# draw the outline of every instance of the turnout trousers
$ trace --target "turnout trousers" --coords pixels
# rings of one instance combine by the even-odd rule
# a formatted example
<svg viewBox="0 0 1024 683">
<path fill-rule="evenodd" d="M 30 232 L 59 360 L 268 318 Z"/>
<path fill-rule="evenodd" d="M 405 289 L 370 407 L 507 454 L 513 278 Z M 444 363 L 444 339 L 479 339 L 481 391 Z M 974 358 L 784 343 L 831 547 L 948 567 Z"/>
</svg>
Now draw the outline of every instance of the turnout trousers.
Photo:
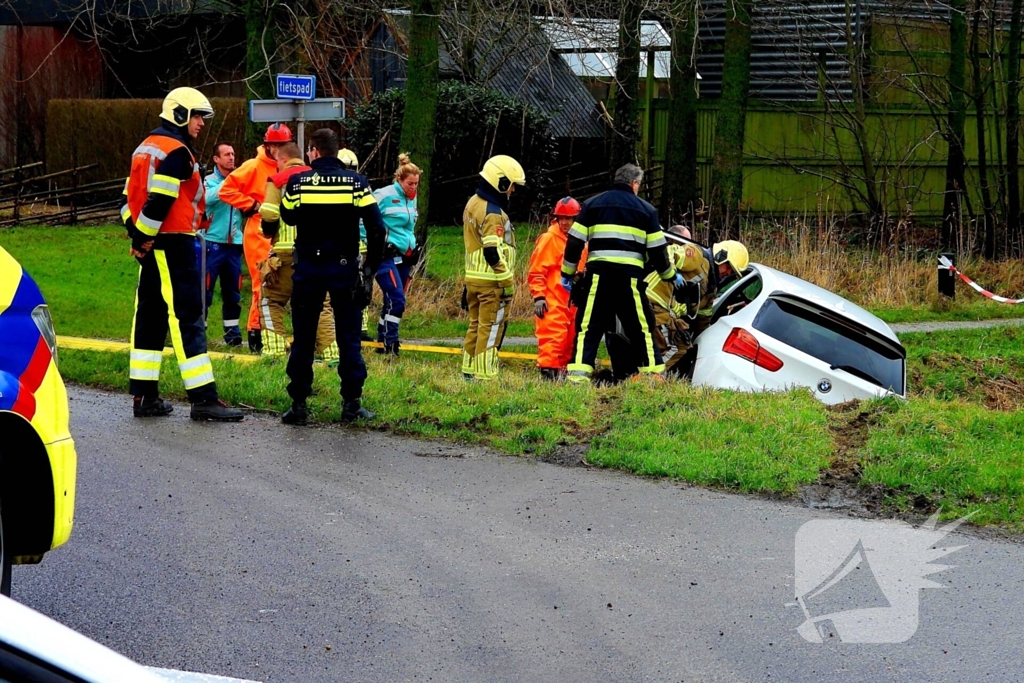
<svg viewBox="0 0 1024 683">
<path fill-rule="evenodd" d="M 469 325 L 464 343 L 462 371 L 465 375 L 484 380 L 496 379 L 498 371 L 498 353 L 502 344 L 507 326 L 507 309 L 511 301 L 503 296 L 503 288 L 492 284 L 466 283 L 469 314 Z"/>
<path fill-rule="evenodd" d="M 129 372 L 129 391 L 134 396 L 156 397 L 165 340 L 169 331 L 175 356 L 189 400 L 194 403 L 216 400 L 217 394 L 211 362 L 207 352 L 200 274 L 197 263 L 194 236 L 186 234 L 158 236 L 151 252 L 142 258 L 132 327 Z"/>
<path fill-rule="evenodd" d="M 341 381 L 341 395 L 344 402 L 349 402 L 360 398 L 367 373 L 361 350 L 360 330 L 362 307 L 353 300 L 358 286 L 358 266 L 354 259 L 342 264 L 337 256 L 307 256 L 300 254 L 294 270 L 292 302 L 294 338 L 286 370 L 290 381 L 287 388 L 289 395 L 295 403 L 305 401 L 312 392 L 314 349 L 316 344 L 317 328 L 323 311 L 325 299 L 329 293 L 334 316 L 339 355 L 338 373 Z"/>
<path fill-rule="evenodd" d="M 567 368 L 567 380 L 574 382 L 589 382 L 594 370 L 597 352 L 602 338 L 607 333 L 616 333 L 616 318 L 621 325 L 622 331 L 627 338 L 639 373 L 663 373 L 665 369 L 661 356 L 655 344 L 653 334 L 655 319 L 650 303 L 645 293 L 646 283 L 641 279 L 613 273 L 600 274 L 588 272 L 582 283 L 577 302 L 583 301 L 577 312 L 576 321 L 577 337 L 572 361 Z"/>
<path fill-rule="evenodd" d="M 399 341 L 399 326 L 406 307 L 406 292 L 410 278 L 410 266 L 405 263 L 396 263 L 394 259 L 385 259 L 378 271 L 375 278 L 383 293 L 383 304 L 377 330 L 377 341 L 387 344 L 393 344 Z"/>
<path fill-rule="evenodd" d="M 261 355 L 273 357 L 286 355 L 288 348 L 284 318 L 286 308 L 292 300 L 294 292 L 294 276 L 293 253 L 289 249 L 271 253 L 267 256 L 276 256 L 281 262 L 272 283 L 269 279 L 261 284 L 260 310 L 262 327 L 265 332 L 263 337 L 264 347 Z M 316 336 L 315 353 L 328 362 L 338 360 L 338 348 L 335 342 L 335 324 L 329 296 L 321 310 Z"/>
<path fill-rule="evenodd" d="M 206 300 L 205 305 L 208 312 L 213 303 L 215 285 L 219 279 L 221 289 L 223 324 L 226 339 L 231 336 L 236 336 L 240 340 L 238 332 L 241 309 L 240 304 L 242 244 L 226 244 L 206 241 L 207 254 L 206 265 Z"/>
</svg>

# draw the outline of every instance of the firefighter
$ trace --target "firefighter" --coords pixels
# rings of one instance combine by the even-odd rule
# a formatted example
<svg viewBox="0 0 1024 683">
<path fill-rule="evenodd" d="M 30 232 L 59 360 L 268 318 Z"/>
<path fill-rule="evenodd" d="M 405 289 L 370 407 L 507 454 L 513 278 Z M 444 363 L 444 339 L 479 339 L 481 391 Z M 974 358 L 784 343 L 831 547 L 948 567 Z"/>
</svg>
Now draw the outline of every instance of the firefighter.
<svg viewBox="0 0 1024 683">
<path fill-rule="evenodd" d="M 507 214 L 510 198 L 516 186 L 525 184 L 525 173 L 520 163 L 508 155 L 497 155 L 486 161 L 480 174 L 481 180 L 475 193 L 469 200 L 464 211 L 466 307 L 469 314 L 469 326 L 464 342 L 462 372 L 467 379 L 491 380 L 497 377 L 499 352 L 507 325 L 507 310 L 514 292 L 513 280 L 516 252 L 514 230 Z"/>
<path fill-rule="evenodd" d="M 295 228 L 280 222 L 280 204 L 282 189 L 289 178 L 296 173 L 311 170 L 303 163 L 301 151 L 295 143 L 284 143 L 276 153 L 280 171 L 268 179 L 264 202 L 260 205 L 261 232 L 272 241 L 272 249 L 261 267 L 261 301 L 260 306 L 263 348 L 262 355 L 281 358 L 287 353 L 288 343 L 285 337 L 284 312 L 292 297 L 294 268 L 293 253 Z M 332 367 L 338 363 L 338 349 L 335 338 L 333 313 L 328 299 L 324 305 L 319 322 L 315 348 L 316 354 Z"/>
<path fill-rule="evenodd" d="M 568 380 L 574 382 L 590 382 L 601 338 L 607 333 L 616 331 L 617 319 L 632 348 L 640 374 L 664 374 L 664 365 L 653 339 L 654 316 L 645 293 L 644 264 L 649 260 L 660 279 L 681 285 L 682 281 L 668 257 L 666 240 L 661 230 L 656 209 L 637 195 L 643 176 L 642 169 L 627 163 L 616 171 L 612 188 L 584 203 L 568 238 L 562 268 L 562 285 L 567 290 L 572 290 L 584 246 L 589 246 L 587 268 L 579 298 L 583 303 L 576 315 L 577 336 L 572 361 L 568 366 Z"/>
<path fill-rule="evenodd" d="M 360 323 L 363 308 L 368 304 L 373 278 L 383 257 L 385 231 L 381 215 L 366 178 L 345 168 L 339 160 L 337 135 L 329 129 L 319 129 L 311 135 L 310 170 L 296 173 L 287 180 L 281 202 L 280 220 L 295 227 L 293 313 L 294 340 L 286 371 L 289 377 L 288 391 L 293 405 L 282 417 L 283 423 L 299 425 L 307 422 L 306 401 L 312 390 L 312 364 L 317 324 L 328 292 L 334 312 L 340 357 L 338 369 L 343 403 L 341 418 L 343 422 L 374 418 L 374 414 L 361 405 L 362 388 L 366 377 L 366 367 L 361 354 Z M 361 218 L 367 230 L 367 250 L 365 261 L 359 259 L 359 223 Z"/>
<path fill-rule="evenodd" d="M 383 294 L 383 304 L 380 318 L 378 322 L 377 341 L 384 345 L 375 352 L 396 356 L 400 355 L 399 326 L 406 307 L 405 293 L 408 288 L 412 268 L 418 258 L 415 230 L 418 214 L 416 198 L 421 174 L 420 168 L 412 163 L 408 154 L 401 154 L 392 184 L 374 191 L 374 196 L 380 208 L 387 231 L 387 244 L 385 248 L 385 257 L 376 275 L 376 280 Z"/>
<path fill-rule="evenodd" d="M 715 244 L 709 249 L 696 244 L 687 244 L 680 247 L 682 254 L 678 268 L 685 285 L 676 294 L 676 299 L 685 304 L 687 320 L 692 338 L 695 338 L 709 326 L 712 313 L 712 304 L 717 296 L 733 279 L 741 277 L 749 264 L 749 256 L 747 248 L 740 242 L 733 240 L 726 240 Z"/>
<path fill-rule="evenodd" d="M 264 198 L 268 179 L 278 171 L 275 153 L 282 144 L 292 141 L 292 135 L 288 126 L 282 123 L 274 123 L 269 126 L 265 134 L 264 143 L 258 149 L 255 157 L 246 161 L 228 176 L 221 187 L 220 196 L 221 201 L 240 210 L 246 220 L 243 239 L 243 249 L 251 280 L 252 296 L 247 322 L 248 344 L 251 351 L 260 353 L 263 347 L 259 309 L 261 280 L 260 275 L 260 264 L 269 257 L 270 241 L 260 230 L 261 221 L 259 210 Z"/>
<path fill-rule="evenodd" d="M 654 339 L 666 365 L 666 372 L 689 376 L 695 358 L 693 354 L 687 355 L 698 337 L 710 324 L 713 302 L 732 279 L 740 276 L 750 263 L 746 247 L 737 241 L 723 241 L 708 249 L 695 243 L 673 244 L 669 248 L 674 264 L 684 283 L 678 290 L 673 284 L 660 280 L 655 273 L 649 274 L 645 281 L 648 286 L 646 293 L 655 316 Z M 635 370 L 635 349 L 615 338 L 614 348 L 609 344 L 609 352 L 617 379 Z M 675 226 L 670 232 L 682 236 Z"/>
<path fill-rule="evenodd" d="M 557 202 L 553 211 L 554 218 L 547 231 L 539 235 L 530 261 L 527 279 L 534 306 L 536 335 L 538 342 L 538 367 L 543 378 L 552 380 L 564 377 L 567 365 L 571 359 L 575 337 L 575 321 L 576 307 L 571 303 L 569 294 L 562 286 L 560 280 L 562 263 L 568 234 L 580 212 L 580 204 L 573 197 L 565 197 Z M 578 269 L 582 270 L 585 259 L 583 254 Z"/>
<path fill-rule="evenodd" d="M 125 186 L 126 203 L 120 213 L 132 243 L 130 252 L 141 263 L 132 330 L 129 372 L 134 416 L 143 417 L 170 415 L 173 405 L 159 397 L 158 383 L 164 344 L 168 331 L 190 403 L 192 420 L 242 421 L 244 414 L 219 400 L 206 343 L 201 281 L 196 257 L 196 232 L 203 222 L 206 193 L 193 141 L 214 112 L 207 98 L 191 87 L 173 89 L 164 100 L 160 115 L 162 123 L 133 152 L 130 175 Z"/>
</svg>

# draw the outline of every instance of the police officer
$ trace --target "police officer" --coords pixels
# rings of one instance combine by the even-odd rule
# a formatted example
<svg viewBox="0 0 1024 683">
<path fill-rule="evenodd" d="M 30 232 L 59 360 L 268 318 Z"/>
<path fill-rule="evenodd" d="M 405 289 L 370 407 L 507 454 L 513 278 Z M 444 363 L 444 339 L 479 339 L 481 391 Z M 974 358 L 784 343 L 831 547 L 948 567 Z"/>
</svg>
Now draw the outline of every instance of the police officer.
<svg viewBox="0 0 1024 683">
<path fill-rule="evenodd" d="M 132 330 L 128 388 L 134 397 L 133 412 L 136 417 L 164 416 L 172 412 L 172 404 L 159 397 L 158 384 L 163 347 L 169 331 L 178 366 L 191 406 L 192 420 L 242 421 L 244 414 L 219 400 L 206 342 L 201 285 L 195 250 L 196 230 L 204 224 L 205 196 L 204 184 L 193 141 L 214 112 L 207 98 L 191 87 L 174 88 L 164 100 L 160 116 L 162 122 L 133 152 L 130 175 L 125 186 L 126 203 L 120 213 L 132 243 L 130 252 L 141 264 Z"/>
<path fill-rule="evenodd" d="M 379 267 L 383 254 L 385 231 L 380 211 L 365 177 L 345 167 L 338 158 L 338 138 L 331 129 L 319 129 L 311 135 L 310 170 L 294 174 L 288 180 L 281 202 L 280 220 L 295 227 L 293 291 L 292 300 L 294 340 L 286 371 L 290 379 L 287 389 L 293 405 L 281 418 L 285 424 L 305 425 L 308 415 L 306 401 L 312 390 L 314 349 L 318 322 L 328 292 L 334 312 L 340 360 L 338 368 L 343 402 L 341 422 L 374 418 L 374 414 L 361 406 L 362 389 L 367 373 L 361 353 L 360 331 L 362 312 L 368 303 L 374 275 Z M 366 229 L 367 252 L 361 273 L 359 263 L 360 218 Z"/>
<path fill-rule="evenodd" d="M 616 171 L 612 188 L 586 202 L 568 236 L 562 268 L 562 286 L 571 291 L 584 245 L 589 248 L 586 273 L 578 300 L 582 301 L 576 320 L 577 338 L 572 361 L 568 366 L 568 381 L 589 383 L 602 335 L 616 330 L 618 320 L 635 353 L 639 373 L 663 374 L 664 366 L 652 335 L 655 322 L 653 312 L 645 294 L 644 265 L 649 260 L 661 280 L 667 280 L 678 286 L 683 284 L 668 256 L 666 240 L 661 230 L 656 209 L 637 195 L 643 175 L 642 169 L 628 163 Z"/>
</svg>

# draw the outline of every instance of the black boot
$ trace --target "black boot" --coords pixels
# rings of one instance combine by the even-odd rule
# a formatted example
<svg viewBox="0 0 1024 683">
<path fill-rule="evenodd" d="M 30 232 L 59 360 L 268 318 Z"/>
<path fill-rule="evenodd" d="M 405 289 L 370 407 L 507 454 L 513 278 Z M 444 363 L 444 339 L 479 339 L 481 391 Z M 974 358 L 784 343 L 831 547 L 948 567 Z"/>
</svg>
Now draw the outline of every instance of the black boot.
<svg viewBox="0 0 1024 683">
<path fill-rule="evenodd" d="M 307 424 L 308 416 L 307 406 L 305 401 L 294 401 L 289 409 L 282 416 L 281 421 L 285 424 L 303 426 Z"/>
<path fill-rule="evenodd" d="M 350 423 L 359 420 L 371 420 L 376 417 L 375 413 L 361 407 L 361 401 L 358 399 L 344 403 L 340 419 L 341 423 Z"/>
<path fill-rule="evenodd" d="M 367 330 L 361 330 L 361 341 L 369 342 L 376 341 L 369 333 Z"/>
<path fill-rule="evenodd" d="M 199 421 L 240 421 L 244 419 L 244 415 L 241 411 L 230 406 L 220 399 L 214 399 L 197 403 L 192 403 L 190 416 L 192 420 Z"/>
<path fill-rule="evenodd" d="M 260 354 L 263 348 L 263 344 L 261 330 L 257 329 L 248 331 L 248 348 L 254 353 Z"/>
<path fill-rule="evenodd" d="M 562 376 L 559 370 L 555 368 L 548 368 L 542 367 L 540 369 L 540 373 L 543 379 L 551 381 L 557 381 L 562 378 Z"/>
<path fill-rule="evenodd" d="M 399 356 L 399 351 L 400 345 L 398 341 L 392 344 L 384 343 L 383 347 L 377 348 L 373 351 L 377 354 Z"/>
<path fill-rule="evenodd" d="M 133 413 L 135 417 L 149 417 L 166 416 L 173 412 L 173 405 L 159 397 L 149 397 L 135 396 L 133 400 Z"/>
</svg>

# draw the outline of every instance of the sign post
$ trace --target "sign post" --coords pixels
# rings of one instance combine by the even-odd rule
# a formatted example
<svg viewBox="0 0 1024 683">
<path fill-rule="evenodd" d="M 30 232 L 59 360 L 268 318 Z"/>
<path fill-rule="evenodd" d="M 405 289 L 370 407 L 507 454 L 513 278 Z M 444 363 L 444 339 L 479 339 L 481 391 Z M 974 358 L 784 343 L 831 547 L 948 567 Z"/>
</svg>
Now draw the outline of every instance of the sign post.
<svg viewBox="0 0 1024 683">
<path fill-rule="evenodd" d="M 317 121 L 328 120 L 345 120 L 345 98 L 315 98 L 316 84 L 316 77 L 311 75 L 278 74 L 276 81 L 276 93 L 278 100 L 250 100 L 250 120 L 255 123 L 292 122 L 298 123 L 297 142 L 301 152 L 305 154 L 304 135 L 304 123 L 309 120 Z"/>
</svg>

